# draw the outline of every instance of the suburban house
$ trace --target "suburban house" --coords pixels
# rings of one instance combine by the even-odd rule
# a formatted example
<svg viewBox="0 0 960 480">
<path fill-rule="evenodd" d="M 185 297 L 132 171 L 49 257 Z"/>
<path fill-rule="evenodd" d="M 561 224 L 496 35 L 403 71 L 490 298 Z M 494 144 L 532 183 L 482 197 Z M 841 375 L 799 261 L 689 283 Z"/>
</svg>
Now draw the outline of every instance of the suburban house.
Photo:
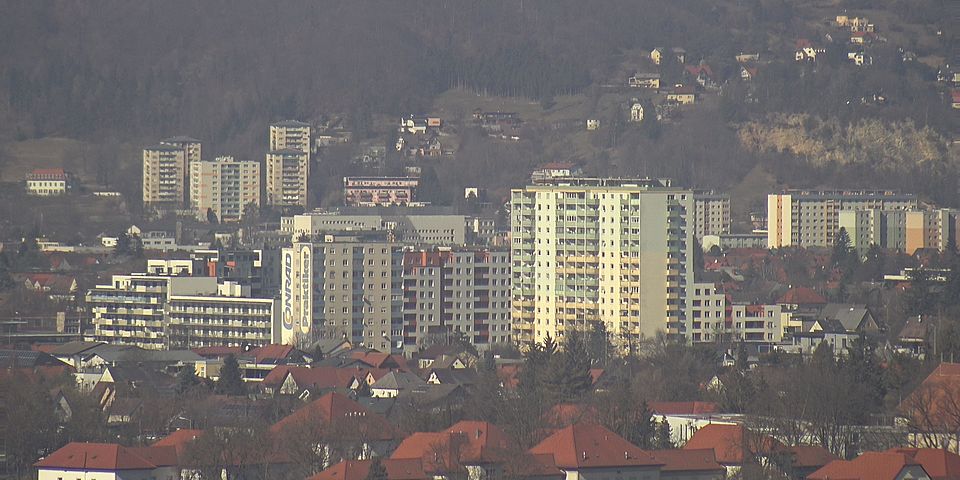
<svg viewBox="0 0 960 480">
<path fill-rule="evenodd" d="M 954 109 L 960 109 L 960 90 L 951 90 L 950 94 L 951 96 L 951 107 Z"/>
<path fill-rule="evenodd" d="M 260 385 L 264 392 L 270 394 L 295 395 L 304 398 L 311 395 L 322 394 L 332 391 L 354 391 L 360 388 L 366 382 L 368 371 L 356 369 L 329 367 L 279 366 L 270 372 Z"/>
<path fill-rule="evenodd" d="M 373 460 L 346 460 L 330 467 L 306 479 L 308 480 L 367 480 Z M 420 459 L 381 459 L 381 462 L 387 473 L 387 480 L 433 480 L 433 477 L 425 472 Z"/>
<path fill-rule="evenodd" d="M 510 460 L 516 456 L 518 448 L 505 432 L 495 425 L 488 422 L 476 421 L 460 421 L 444 431 L 438 432 L 416 432 L 402 441 L 391 455 L 391 460 L 422 460 L 423 469 L 435 477 L 448 477 L 465 470 L 470 480 L 479 480 L 498 477 L 502 475 Z"/>
<path fill-rule="evenodd" d="M 663 47 L 658 47 L 651 50 L 650 54 L 650 58 L 652 62 L 656 65 L 661 65 L 664 59 L 664 55 L 665 51 Z"/>
<path fill-rule="evenodd" d="M 659 478 L 661 467 L 665 466 L 665 460 L 658 459 L 653 453 L 643 450 L 602 426 L 590 423 L 578 423 L 557 431 L 529 450 L 529 453 L 537 455 L 552 455 L 557 468 L 564 472 L 566 480 L 577 480 L 581 478 L 601 478 L 609 480 L 625 480 L 646 479 L 653 480 Z"/>
<path fill-rule="evenodd" d="M 960 446 L 960 412 L 955 399 L 960 398 L 960 363 L 940 363 L 936 369 L 912 392 L 898 406 L 901 423 L 906 425 L 908 433 L 908 444 L 932 448 L 945 448 L 954 451 Z"/>
<path fill-rule="evenodd" d="M 818 55 L 825 53 L 825 48 L 817 47 L 809 40 L 802 37 L 795 42 L 795 60 L 798 62 L 804 61 L 815 62 Z"/>
<path fill-rule="evenodd" d="M 646 88 L 656 90 L 660 90 L 661 78 L 660 72 L 645 73 L 637 72 L 632 76 L 628 78 L 628 86 L 635 88 Z"/>
<path fill-rule="evenodd" d="M 862 51 L 855 51 L 853 52 L 848 52 L 848 58 L 851 62 L 857 66 L 865 66 L 872 65 L 873 61 L 873 57 L 867 54 Z"/>
<path fill-rule="evenodd" d="M 393 398 L 398 396 L 402 393 L 424 385 L 425 381 L 413 373 L 395 371 L 388 373 L 379 379 L 370 386 L 371 396 L 375 398 Z"/>
<path fill-rule="evenodd" d="M 643 106 L 640 102 L 636 101 L 631 105 L 630 112 L 630 122 L 642 122 L 644 115 L 644 110 Z"/>
<path fill-rule="evenodd" d="M 686 66 L 684 70 L 685 75 L 693 79 L 701 86 L 708 89 L 713 89 L 718 87 L 718 83 L 711 67 L 706 64 L 701 64 L 699 65 L 694 65 Z"/>
<path fill-rule="evenodd" d="M 741 65 L 740 70 L 740 74 L 741 80 L 748 82 L 754 79 L 758 73 L 758 68 L 745 65 Z"/>
<path fill-rule="evenodd" d="M 176 450 L 172 447 L 125 447 L 115 444 L 71 442 L 34 464 L 38 471 L 38 480 L 58 480 L 80 478 L 84 480 L 179 480 L 180 474 Z"/>
<path fill-rule="evenodd" d="M 904 479 L 919 480 L 930 480 L 931 478 L 920 463 L 906 453 L 886 452 L 867 452 L 852 460 L 836 460 L 808 475 L 808 480 L 900 480 Z"/>
<path fill-rule="evenodd" d="M 26 175 L 26 190 L 29 195 L 44 196 L 56 196 L 66 194 L 71 187 L 71 176 L 61 168 L 51 168 L 47 169 L 37 169 L 33 170 Z"/>
<path fill-rule="evenodd" d="M 670 92 L 667 95 L 666 99 L 681 105 L 690 105 L 695 103 L 696 99 L 696 94 L 694 88 L 691 86 L 685 86 L 681 85 L 676 87 Z"/>
</svg>

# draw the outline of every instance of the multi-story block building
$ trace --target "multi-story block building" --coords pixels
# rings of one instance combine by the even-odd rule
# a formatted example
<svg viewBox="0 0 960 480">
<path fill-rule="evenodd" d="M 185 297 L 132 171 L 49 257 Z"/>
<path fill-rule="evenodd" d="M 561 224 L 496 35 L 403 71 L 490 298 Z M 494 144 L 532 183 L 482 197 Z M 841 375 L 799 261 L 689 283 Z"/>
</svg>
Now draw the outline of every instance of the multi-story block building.
<svg viewBox="0 0 960 480">
<path fill-rule="evenodd" d="M 281 219 L 281 231 L 291 234 L 293 241 L 305 237 L 318 237 L 327 232 L 349 230 L 363 231 L 368 230 L 388 231 L 395 241 L 414 245 L 418 244 L 437 245 L 463 245 L 466 239 L 467 221 L 466 216 L 454 214 L 452 208 L 440 207 L 364 207 L 314 211 Z"/>
<path fill-rule="evenodd" d="M 693 282 L 693 233 L 690 225 L 694 202 L 692 191 L 673 187 L 665 180 L 571 178 L 511 191 L 512 289 L 514 331 L 521 342 L 541 341 L 547 337 L 562 337 L 567 330 L 589 330 L 594 322 L 604 322 L 608 331 L 623 345 L 664 332 L 676 338 L 688 338 L 687 290 Z"/>
<path fill-rule="evenodd" d="M 881 248 L 905 252 L 911 255 L 921 248 L 929 248 L 943 251 L 956 242 L 958 215 L 956 210 L 948 209 L 922 210 L 891 210 L 865 209 L 843 211 L 839 213 L 839 227 L 845 229 L 854 248 L 862 255 L 874 244 Z"/>
<path fill-rule="evenodd" d="M 356 343 L 383 351 L 402 348 L 403 333 L 402 298 L 402 248 L 397 244 L 389 242 L 386 232 L 345 232 L 326 234 L 312 242 L 297 242 L 282 251 L 281 307 L 282 311 L 282 342 L 300 344 L 319 338 L 347 338 Z"/>
<path fill-rule="evenodd" d="M 221 222 L 239 221 L 242 217 L 246 206 L 251 204 L 260 207 L 260 163 L 255 161 L 237 161 L 231 156 L 221 156 L 212 161 L 190 163 L 191 175 L 191 206 L 200 220 L 206 220 L 208 210 L 213 211 Z"/>
<path fill-rule="evenodd" d="M 730 209 L 730 197 L 726 194 L 720 194 L 710 191 L 708 192 L 695 192 L 694 197 L 695 214 L 694 219 L 694 235 L 701 241 L 708 235 L 720 235 L 729 233 L 731 220 Z"/>
<path fill-rule="evenodd" d="M 148 349 L 164 349 L 166 345 L 164 309 L 170 295 L 211 295 L 217 293 L 217 282 L 215 277 L 156 276 L 141 274 L 113 275 L 111 284 L 96 286 L 87 293 L 86 300 L 92 314 L 93 331 L 92 340 L 120 344 L 133 345 Z"/>
<path fill-rule="evenodd" d="M 767 305 L 737 302 L 732 302 L 715 284 L 707 282 L 697 282 L 691 290 L 691 316 L 690 329 L 692 333 L 688 340 L 693 343 L 757 343 L 770 345 L 782 342 L 784 329 L 784 316 L 781 306 L 775 304 Z"/>
<path fill-rule="evenodd" d="M 184 202 L 186 163 L 186 158 L 184 150 L 175 146 L 161 144 L 143 149 L 142 194 L 142 199 L 145 206 L 153 208 L 179 208 L 183 206 Z"/>
<path fill-rule="evenodd" d="M 312 131 L 310 124 L 294 120 L 286 120 L 270 125 L 269 132 L 270 151 L 276 151 L 290 149 L 301 151 L 309 156 L 311 152 L 311 135 Z"/>
<path fill-rule="evenodd" d="M 849 210 L 916 210 L 918 201 L 914 195 L 897 193 L 888 191 L 789 191 L 778 194 L 768 195 L 767 222 L 768 248 L 779 248 L 792 246 L 807 247 L 828 247 L 834 244 L 834 235 L 839 231 L 839 212 Z"/>
<path fill-rule="evenodd" d="M 250 288 L 231 282 L 225 282 L 218 285 L 216 295 L 170 295 L 165 309 L 166 317 L 165 334 L 168 347 L 176 349 L 189 349 L 208 346 L 260 346 L 281 342 L 279 298 L 253 298 L 250 294 Z"/>
<path fill-rule="evenodd" d="M 406 351 L 415 351 L 429 339 L 461 334 L 481 350 L 496 344 L 512 343 L 510 285 L 510 255 L 508 250 L 463 249 L 421 250 L 413 249 L 403 253 L 403 338 Z"/>
<path fill-rule="evenodd" d="M 719 342 L 723 340 L 723 334 L 726 328 L 726 309 L 727 303 L 725 294 L 711 282 L 696 282 L 690 290 L 691 295 L 688 300 L 690 304 L 690 329 L 691 333 L 690 338 L 691 343 L 712 342 Z"/>
<path fill-rule="evenodd" d="M 308 200 L 309 154 L 297 149 L 288 148 L 279 150 L 274 150 L 266 154 L 266 204 L 277 207 L 292 207 L 296 206 L 307 207 Z"/>
<path fill-rule="evenodd" d="M 35 169 L 26 175 L 26 190 L 29 195 L 42 196 L 57 196 L 66 194 L 71 185 L 71 175 L 60 168 L 51 168 L 49 169 Z"/>
<path fill-rule="evenodd" d="M 190 189 L 191 185 L 189 176 L 191 173 L 191 165 L 202 160 L 202 143 L 197 139 L 182 135 L 168 138 L 161 140 L 159 144 L 178 148 L 184 152 L 183 190 L 184 202 L 190 201 L 191 197 Z"/>
<path fill-rule="evenodd" d="M 279 294 L 279 283 L 281 278 L 280 263 L 280 247 L 265 246 L 263 248 L 249 249 L 199 250 L 192 253 L 190 261 L 194 263 L 194 268 L 201 275 L 214 276 L 223 282 L 231 282 L 250 288 L 251 295 L 255 297 L 271 298 Z"/>
<path fill-rule="evenodd" d="M 406 205 L 415 201 L 416 191 L 419 184 L 419 178 L 411 177 L 344 177 L 344 204 L 348 206 L 377 206 Z"/>
</svg>

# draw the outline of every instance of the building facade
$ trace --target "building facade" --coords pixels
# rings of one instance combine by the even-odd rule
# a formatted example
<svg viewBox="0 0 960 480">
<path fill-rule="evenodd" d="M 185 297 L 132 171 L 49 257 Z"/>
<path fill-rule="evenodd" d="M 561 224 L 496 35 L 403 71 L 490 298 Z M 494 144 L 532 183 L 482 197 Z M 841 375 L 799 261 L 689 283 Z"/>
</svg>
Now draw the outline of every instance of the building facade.
<svg viewBox="0 0 960 480">
<path fill-rule="evenodd" d="M 730 232 L 731 215 L 730 210 L 730 197 L 726 194 L 719 194 L 711 191 L 709 192 L 696 192 L 694 195 L 695 215 L 694 224 L 694 235 L 702 242 L 705 236 L 710 235 L 722 235 Z"/>
<path fill-rule="evenodd" d="M 676 338 L 688 338 L 687 290 L 693 281 L 693 233 L 688 224 L 692 217 L 694 202 L 692 191 L 672 187 L 666 180 L 572 178 L 514 190 L 511 194 L 512 292 L 514 329 L 521 342 L 541 341 L 548 337 L 560 338 L 566 330 L 589 330 L 595 322 L 604 322 L 608 331 L 624 346 L 663 331 Z"/>
<path fill-rule="evenodd" d="M 57 196 L 66 194 L 70 186 L 70 175 L 61 168 L 51 168 L 49 169 L 35 169 L 26 175 L 26 191 L 28 195 L 43 196 Z"/>
<path fill-rule="evenodd" d="M 246 206 L 251 204 L 260 207 L 260 163 L 255 161 L 237 161 L 231 156 L 222 156 L 213 161 L 190 163 L 191 173 L 191 206 L 200 220 L 205 222 L 208 210 L 213 211 L 220 222 L 239 221 L 242 217 Z"/>
<path fill-rule="evenodd" d="M 411 177 L 344 177 L 343 183 L 344 187 L 344 205 L 349 206 L 377 206 L 406 205 L 415 201 L 416 191 L 419 184 L 419 178 Z"/>
<path fill-rule="evenodd" d="M 461 334 L 481 351 L 495 344 L 512 343 L 510 284 L 510 255 L 508 250 L 462 249 L 407 250 L 403 255 L 403 343 L 406 351 L 415 351 L 424 344 Z"/>
<path fill-rule="evenodd" d="M 184 150 L 175 146 L 161 144 L 143 149 L 142 194 L 142 199 L 145 206 L 153 208 L 181 208 L 184 204 L 186 164 L 186 158 Z"/>
<path fill-rule="evenodd" d="M 311 139 L 312 129 L 310 124 L 294 120 L 287 120 L 270 125 L 269 132 L 270 151 L 276 151 L 288 149 L 297 150 L 306 154 L 309 156 L 311 152 Z"/>
<path fill-rule="evenodd" d="M 402 266 L 403 253 L 400 245 L 389 242 L 385 232 L 346 232 L 326 234 L 312 242 L 295 242 L 292 247 L 282 249 L 281 272 L 282 343 L 302 344 L 321 338 L 346 338 L 355 343 L 387 352 L 402 348 L 403 333 Z"/>
<path fill-rule="evenodd" d="M 928 248 L 942 251 L 956 243 L 956 236 L 958 216 L 956 210 L 948 209 L 922 210 L 893 210 L 866 209 L 843 211 L 839 213 L 839 226 L 847 232 L 852 246 L 860 255 L 864 255 L 871 246 L 875 245 L 880 248 L 904 252 L 911 255 L 919 249 Z"/>
<path fill-rule="evenodd" d="M 304 236 L 318 237 L 327 232 L 349 230 L 363 231 L 368 230 L 377 230 L 389 232 L 394 240 L 407 244 L 444 245 L 462 245 L 466 241 L 467 221 L 466 216 L 453 214 L 451 209 L 439 207 L 388 207 L 374 208 L 365 208 L 315 211 L 281 219 L 281 230 L 291 235 L 294 241 Z"/>
<path fill-rule="evenodd" d="M 132 275 L 113 275 L 111 284 L 96 286 L 87 293 L 86 300 L 92 315 L 93 330 L 92 335 L 93 340 L 157 350 L 166 348 L 164 309 L 170 295 L 211 295 L 217 292 L 216 277 L 175 277 L 134 274 Z"/>
<path fill-rule="evenodd" d="M 191 172 L 191 165 L 202 160 L 202 143 L 198 140 L 191 137 L 180 135 L 161 140 L 160 144 L 163 145 L 177 148 L 183 151 L 184 155 L 183 188 L 184 202 L 189 202 L 191 198 L 190 189 L 191 184 L 189 176 Z"/>
<path fill-rule="evenodd" d="M 216 295 L 170 295 L 165 309 L 166 315 L 165 335 L 168 347 L 174 349 L 189 349 L 210 346 L 261 346 L 281 342 L 280 327 L 280 304 L 278 298 L 254 298 L 250 296 L 250 288 L 231 282 L 225 282 L 220 284 Z"/>
<path fill-rule="evenodd" d="M 266 154 L 266 204 L 277 207 L 307 207 L 308 201 L 309 154 L 297 149 L 286 148 L 288 149 L 274 150 Z"/>
<path fill-rule="evenodd" d="M 767 222 L 768 248 L 778 248 L 794 246 L 803 247 L 828 247 L 834 244 L 834 235 L 839 231 L 839 212 L 850 210 L 915 210 L 918 204 L 915 195 L 897 193 L 889 191 L 801 191 L 797 190 L 768 195 Z"/>
</svg>

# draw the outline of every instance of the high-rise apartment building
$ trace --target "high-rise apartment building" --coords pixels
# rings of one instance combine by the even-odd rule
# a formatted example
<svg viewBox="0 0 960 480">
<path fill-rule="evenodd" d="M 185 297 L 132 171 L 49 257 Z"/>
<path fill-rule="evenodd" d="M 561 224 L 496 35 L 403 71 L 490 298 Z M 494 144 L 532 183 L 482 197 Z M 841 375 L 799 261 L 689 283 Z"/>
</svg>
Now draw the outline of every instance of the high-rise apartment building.
<svg viewBox="0 0 960 480">
<path fill-rule="evenodd" d="M 921 248 L 928 248 L 943 251 L 956 242 L 958 215 L 957 210 L 947 209 L 921 210 L 891 210 L 866 209 L 862 210 L 847 210 L 839 213 L 839 227 L 845 229 L 850 239 L 851 245 L 862 256 L 873 244 L 880 248 L 901 251 L 911 255 Z"/>
<path fill-rule="evenodd" d="M 183 201 L 188 202 L 191 198 L 190 188 L 191 184 L 189 176 L 191 173 L 191 165 L 202 160 L 202 145 L 200 141 L 194 138 L 180 135 L 161 140 L 160 144 L 163 145 L 175 147 L 182 150 L 184 153 L 183 189 Z"/>
<path fill-rule="evenodd" d="M 510 270 L 509 250 L 457 249 L 425 250 L 419 249 L 405 251 L 403 257 L 403 338 L 406 351 L 415 351 L 427 341 L 461 334 L 481 351 L 495 344 L 513 343 L 511 327 Z"/>
<path fill-rule="evenodd" d="M 511 203 L 513 328 L 520 342 L 542 341 L 547 337 L 562 337 L 565 331 L 590 329 L 595 322 L 603 322 L 615 341 L 624 346 L 662 331 L 677 338 L 686 338 L 689 333 L 686 299 L 689 286 L 693 281 L 693 233 L 690 225 L 694 203 L 693 191 L 672 187 L 667 180 L 628 179 L 568 178 L 511 191 Z"/>
<path fill-rule="evenodd" d="M 270 138 L 270 151 L 276 151 L 290 149 L 301 151 L 309 156 L 311 152 L 311 128 L 310 124 L 294 120 L 285 120 L 271 125 L 269 130 Z"/>
<path fill-rule="evenodd" d="M 346 232 L 328 234 L 311 242 L 295 242 L 292 247 L 284 248 L 281 257 L 281 273 L 282 343 L 304 344 L 319 338 L 347 338 L 368 347 L 384 351 L 402 348 L 403 332 L 402 262 L 403 254 L 400 245 L 389 242 L 385 232 Z"/>
<path fill-rule="evenodd" d="M 465 243 L 467 234 L 467 216 L 455 214 L 452 208 L 444 207 L 360 207 L 356 208 L 325 209 L 281 218 L 281 231 L 291 234 L 294 241 L 304 236 L 318 236 L 330 231 L 357 230 L 380 230 L 389 232 L 396 241 L 407 244 L 452 245 L 461 245 Z"/>
<path fill-rule="evenodd" d="M 705 236 L 726 234 L 730 232 L 731 215 L 730 210 L 730 197 L 726 194 L 720 194 L 711 191 L 707 192 L 694 192 L 694 207 L 695 211 L 694 222 L 694 235 L 702 242 Z"/>
<path fill-rule="evenodd" d="M 153 208 L 181 208 L 184 204 L 186 157 L 184 150 L 175 146 L 161 144 L 143 149 L 142 188 L 142 199 L 145 206 Z"/>
<path fill-rule="evenodd" d="M 277 207 L 307 206 L 308 200 L 307 188 L 309 173 L 309 154 L 297 149 L 288 148 L 286 149 L 274 150 L 266 154 L 266 204 Z"/>
<path fill-rule="evenodd" d="M 260 207 L 260 163 L 255 161 L 237 161 L 231 156 L 222 156 L 213 161 L 203 161 L 190 163 L 191 173 L 191 206 L 199 219 L 206 220 L 208 210 L 212 210 L 221 222 L 237 221 L 241 219 L 245 208 L 249 203 Z"/>
<path fill-rule="evenodd" d="M 118 344 L 133 345 L 148 349 L 163 349 L 167 346 L 165 331 L 166 324 L 164 310 L 170 295 L 209 295 L 217 293 L 217 282 L 215 277 L 160 276 L 140 274 L 131 275 L 113 275 L 111 284 L 96 286 L 87 293 L 86 300 L 92 314 L 93 332 L 92 340 Z"/>
<path fill-rule="evenodd" d="M 839 230 L 839 212 L 850 210 L 915 210 L 918 206 L 916 196 L 888 191 L 788 191 L 778 194 L 768 195 L 767 218 L 768 248 L 779 248 L 792 246 L 807 247 L 828 247 L 833 245 L 835 235 Z"/>
</svg>

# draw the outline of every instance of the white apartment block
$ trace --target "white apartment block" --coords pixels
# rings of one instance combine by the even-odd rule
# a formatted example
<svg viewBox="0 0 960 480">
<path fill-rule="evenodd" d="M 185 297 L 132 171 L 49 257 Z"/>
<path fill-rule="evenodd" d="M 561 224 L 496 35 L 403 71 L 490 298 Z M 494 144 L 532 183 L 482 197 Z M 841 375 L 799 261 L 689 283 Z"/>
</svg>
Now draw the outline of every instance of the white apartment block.
<svg viewBox="0 0 960 480">
<path fill-rule="evenodd" d="M 689 300 L 691 313 L 690 324 L 690 339 L 691 343 L 712 342 L 722 342 L 726 321 L 726 295 L 712 283 L 706 282 L 697 282 L 690 290 L 691 295 Z"/>
<path fill-rule="evenodd" d="M 560 338 L 568 329 L 589 330 L 594 322 L 602 322 L 620 345 L 629 346 L 641 338 L 664 332 L 679 340 L 688 338 L 688 288 L 693 282 L 692 252 L 694 241 L 691 225 L 694 202 L 692 191 L 673 187 L 666 180 L 630 179 L 569 178 L 513 190 L 511 194 L 512 293 L 514 330 L 520 342 L 539 342 L 549 337 Z"/>
<path fill-rule="evenodd" d="M 347 338 L 357 344 L 387 352 L 403 347 L 402 247 L 387 240 L 387 236 L 381 232 L 336 233 L 328 234 L 312 242 L 295 242 L 292 247 L 284 248 L 281 257 L 281 294 L 282 322 L 281 341 L 285 344 L 305 344 L 319 338 Z"/>
<path fill-rule="evenodd" d="M 270 151 L 275 151 L 289 149 L 297 150 L 307 154 L 309 156 L 311 152 L 311 128 L 310 124 L 294 120 L 285 120 L 271 125 L 269 130 L 270 136 Z"/>
<path fill-rule="evenodd" d="M 709 192 L 694 192 L 694 201 L 695 214 L 694 221 L 694 235 L 702 242 L 707 235 L 720 235 L 729 233 L 731 220 L 730 203 L 730 197 L 726 194 L 719 194 L 711 191 Z"/>
<path fill-rule="evenodd" d="M 309 154 L 299 150 L 288 148 L 287 149 L 275 150 L 266 154 L 266 204 L 277 207 L 286 207 L 297 206 L 306 207 L 308 202 L 307 189 L 309 174 Z"/>
<path fill-rule="evenodd" d="M 281 231 L 291 234 L 293 242 L 305 236 L 310 237 L 318 237 L 327 232 L 351 230 L 357 231 L 376 230 L 390 232 L 397 241 L 409 244 L 440 245 L 462 245 L 466 242 L 467 220 L 465 216 L 453 214 L 452 210 L 432 207 L 397 207 L 383 208 L 363 207 L 358 209 L 322 210 L 281 218 Z"/>
<path fill-rule="evenodd" d="M 207 218 L 207 211 L 212 210 L 221 222 L 239 221 L 242 217 L 245 207 L 250 204 L 260 207 L 260 162 L 252 161 L 237 161 L 231 156 L 221 156 L 212 161 L 190 163 L 191 173 L 191 205 L 198 219 L 204 222 Z"/>
<path fill-rule="evenodd" d="M 781 305 L 766 305 L 731 302 L 715 284 L 707 282 L 698 282 L 692 287 L 690 300 L 691 308 L 690 336 L 689 341 L 693 343 L 724 343 L 728 342 L 739 343 L 743 342 L 750 343 L 774 344 L 782 341 L 784 329 L 784 317 L 790 315 L 783 313 Z"/>
<path fill-rule="evenodd" d="M 96 286 L 87 293 L 86 300 L 92 315 L 93 333 L 91 339 L 111 343 L 138 346 L 142 348 L 159 350 L 167 347 L 166 339 L 164 310 L 170 295 L 211 295 L 217 293 L 217 282 L 215 277 L 176 277 L 133 274 L 131 275 L 113 275 L 111 284 Z"/>
<path fill-rule="evenodd" d="M 142 199 L 145 206 L 157 208 L 178 208 L 183 206 L 184 202 L 186 163 L 186 157 L 183 149 L 173 146 L 161 144 L 143 149 L 142 194 Z"/>
<path fill-rule="evenodd" d="M 251 298 L 249 286 L 242 286 L 233 282 L 226 282 L 219 285 L 216 295 L 170 295 L 166 307 L 166 336 L 169 349 L 189 349 L 208 346 L 261 346 L 281 342 L 280 307 L 279 298 Z"/>
<path fill-rule="evenodd" d="M 835 235 L 839 230 L 839 212 L 850 210 L 915 210 L 918 204 L 915 195 L 884 191 L 801 191 L 797 190 L 768 195 L 767 222 L 768 248 L 778 248 L 794 246 L 803 247 L 829 247 L 833 245 Z"/>
<path fill-rule="evenodd" d="M 452 335 L 462 334 L 479 350 L 484 350 L 495 344 L 513 343 L 511 323 L 510 270 L 510 254 L 508 250 L 468 249 L 464 248 L 448 249 L 412 249 L 403 253 L 403 339 L 405 352 L 414 352 L 432 338 L 437 339 Z"/>
</svg>

